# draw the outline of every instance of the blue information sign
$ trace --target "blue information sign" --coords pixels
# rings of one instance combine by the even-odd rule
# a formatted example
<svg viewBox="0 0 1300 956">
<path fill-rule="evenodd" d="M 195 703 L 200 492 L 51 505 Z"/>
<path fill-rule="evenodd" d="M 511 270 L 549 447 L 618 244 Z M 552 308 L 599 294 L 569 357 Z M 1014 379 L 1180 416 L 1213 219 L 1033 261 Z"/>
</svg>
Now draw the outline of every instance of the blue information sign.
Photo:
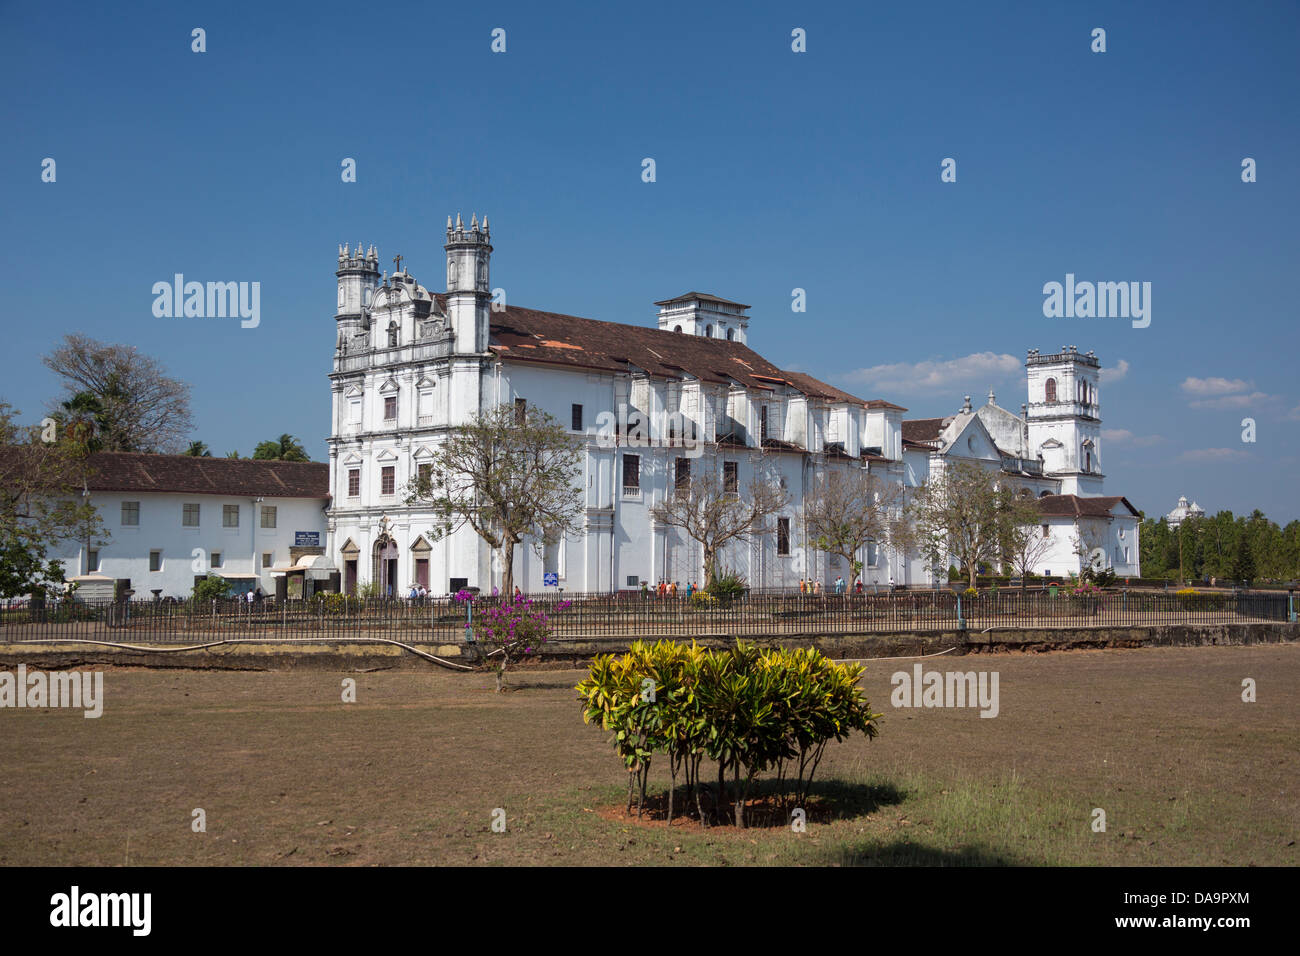
<svg viewBox="0 0 1300 956">
<path fill-rule="evenodd" d="M 311 531 L 307 532 L 301 531 L 295 532 L 295 547 L 320 547 L 320 531 Z"/>
<path fill-rule="evenodd" d="M 549 587 L 558 586 L 558 573 L 554 572 L 545 572 L 543 576 L 543 585 Z"/>
</svg>

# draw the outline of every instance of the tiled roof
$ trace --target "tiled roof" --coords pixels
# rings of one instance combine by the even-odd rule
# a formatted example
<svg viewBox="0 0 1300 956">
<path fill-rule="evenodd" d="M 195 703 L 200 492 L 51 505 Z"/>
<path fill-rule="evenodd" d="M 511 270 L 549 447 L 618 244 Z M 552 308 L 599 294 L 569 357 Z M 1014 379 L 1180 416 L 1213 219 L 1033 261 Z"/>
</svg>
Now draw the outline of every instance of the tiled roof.
<svg viewBox="0 0 1300 956">
<path fill-rule="evenodd" d="M 735 306 L 747 310 L 750 306 L 708 294 L 691 291 L 672 298 L 652 303 L 658 306 L 662 306 L 694 300 Z"/>
<path fill-rule="evenodd" d="M 944 427 L 952 420 L 952 415 L 944 418 L 935 418 L 906 420 L 902 421 L 902 436 L 905 442 L 937 442 Z"/>
<path fill-rule="evenodd" d="M 1088 517 L 1110 517 L 1115 506 L 1122 502 L 1135 517 L 1140 515 L 1124 496 L 1083 497 L 1075 495 L 1045 495 L 1036 500 L 1040 513 L 1046 516 Z"/>
<path fill-rule="evenodd" d="M 781 370 L 742 343 L 632 325 L 595 320 L 508 305 L 503 311 L 491 313 L 490 348 L 504 359 L 606 371 L 626 371 L 630 365 L 654 377 L 680 379 L 685 373 L 707 383 L 724 384 L 737 383 L 751 389 L 770 391 L 782 382 L 813 398 L 866 406 L 864 400 L 805 374 Z"/>
<path fill-rule="evenodd" d="M 91 491 L 138 492 L 171 492 L 239 497 L 292 497 L 324 499 L 329 497 L 329 467 L 327 463 L 192 457 L 188 456 L 109 452 L 99 452 L 88 457 L 92 472 L 88 485 Z"/>
</svg>

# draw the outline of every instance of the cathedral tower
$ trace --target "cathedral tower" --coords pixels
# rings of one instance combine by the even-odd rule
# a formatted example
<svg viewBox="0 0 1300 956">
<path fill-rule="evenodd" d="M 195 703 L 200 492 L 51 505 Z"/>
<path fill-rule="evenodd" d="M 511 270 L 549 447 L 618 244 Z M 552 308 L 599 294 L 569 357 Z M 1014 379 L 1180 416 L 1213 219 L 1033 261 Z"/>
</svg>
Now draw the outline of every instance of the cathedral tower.
<svg viewBox="0 0 1300 956">
<path fill-rule="evenodd" d="M 1026 417 L 1028 436 L 1028 457 L 1042 457 L 1046 473 L 1063 478 L 1061 493 L 1094 496 L 1102 493 L 1103 478 L 1100 455 L 1100 411 L 1099 394 L 1100 362 L 1092 351 L 1081 355 L 1075 346 L 1070 345 L 1053 354 L 1040 354 L 1037 349 L 1029 350 L 1026 362 L 1028 390 Z"/>
<path fill-rule="evenodd" d="M 492 250 L 487 216 L 480 227 L 474 215 L 467 230 L 457 214 L 455 225 L 448 216 L 445 248 L 447 255 L 447 309 L 450 326 L 454 334 L 454 352 L 458 354 L 478 354 L 487 351 L 489 333 L 491 297 L 489 278 L 489 263 Z"/>
<path fill-rule="evenodd" d="M 379 281 L 378 257 L 377 251 L 373 245 L 366 251 L 359 242 L 354 253 L 345 244 L 339 248 L 337 276 L 338 281 L 336 321 L 341 342 L 362 328 L 364 311 L 370 304 L 370 298 Z"/>
</svg>

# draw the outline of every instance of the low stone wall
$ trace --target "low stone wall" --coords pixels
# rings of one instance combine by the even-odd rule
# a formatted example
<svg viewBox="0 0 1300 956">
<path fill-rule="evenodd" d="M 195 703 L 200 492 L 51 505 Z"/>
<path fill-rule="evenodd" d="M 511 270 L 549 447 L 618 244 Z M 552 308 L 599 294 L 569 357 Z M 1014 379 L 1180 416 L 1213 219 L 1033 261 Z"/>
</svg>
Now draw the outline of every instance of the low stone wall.
<svg viewBox="0 0 1300 956">
<path fill-rule="evenodd" d="M 863 659 L 922 656 L 952 649 L 956 655 L 1131 647 L 1228 645 L 1295 642 L 1300 639 L 1300 623 L 1256 623 L 1155 625 L 1131 627 L 959 630 L 918 633 L 822 634 L 812 633 L 765 638 L 745 637 L 760 646 L 813 647 L 835 659 Z M 314 640 L 299 643 L 279 642 L 230 643 L 194 650 L 180 650 L 165 644 L 149 651 L 65 642 L 0 644 L 0 669 L 13 669 L 19 662 L 49 670 L 90 665 L 192 669 L 265 670 L 307 669 L 361 671 L 400 668 L 424 668 L 440 666 L 393 644 Z M 582 666 L 597 654 L 625 652 L 629 642 L 622 640 L 569 640 L 550 643 L 521 666 L 563 668 Z M 470 663 L 465 644 L 415 645 L 421 652 L 455 663 Z M 699 639 L 701 646 L 725 647 L 735 643 L 733 638 L 712 636 Z"/>
</svg>

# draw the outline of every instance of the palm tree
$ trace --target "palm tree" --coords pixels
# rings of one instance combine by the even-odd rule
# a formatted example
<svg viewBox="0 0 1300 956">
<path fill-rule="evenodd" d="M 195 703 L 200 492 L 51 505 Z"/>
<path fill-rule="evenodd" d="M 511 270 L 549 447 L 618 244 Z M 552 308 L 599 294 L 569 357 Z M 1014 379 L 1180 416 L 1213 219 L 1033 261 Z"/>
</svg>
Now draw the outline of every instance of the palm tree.
<svg viewBox="0 0 1300 956">
<path fill-rule="evenodd" d="M 236 450 L 227 452 L 225 457 L 228 459 L 240 459 L 241 457 L 240 453 Z"/>
<path fill-rule="evenodd" d="M 276 460 L 302 462 L 311 460 L 299 441 L 292 435 L 286 433 L 279 436 L 278 440 L 269 440 L 261 442 L 257 445 L 252 458 L 259 460 Z"/>
<path fill-rule="evenodd" d="M 183 454 L 187 456 L 196 457 L 212 457 L 211 452 L 206 444 L 201 441 L 192 441 L 187 449 Z"/>
</svg>

